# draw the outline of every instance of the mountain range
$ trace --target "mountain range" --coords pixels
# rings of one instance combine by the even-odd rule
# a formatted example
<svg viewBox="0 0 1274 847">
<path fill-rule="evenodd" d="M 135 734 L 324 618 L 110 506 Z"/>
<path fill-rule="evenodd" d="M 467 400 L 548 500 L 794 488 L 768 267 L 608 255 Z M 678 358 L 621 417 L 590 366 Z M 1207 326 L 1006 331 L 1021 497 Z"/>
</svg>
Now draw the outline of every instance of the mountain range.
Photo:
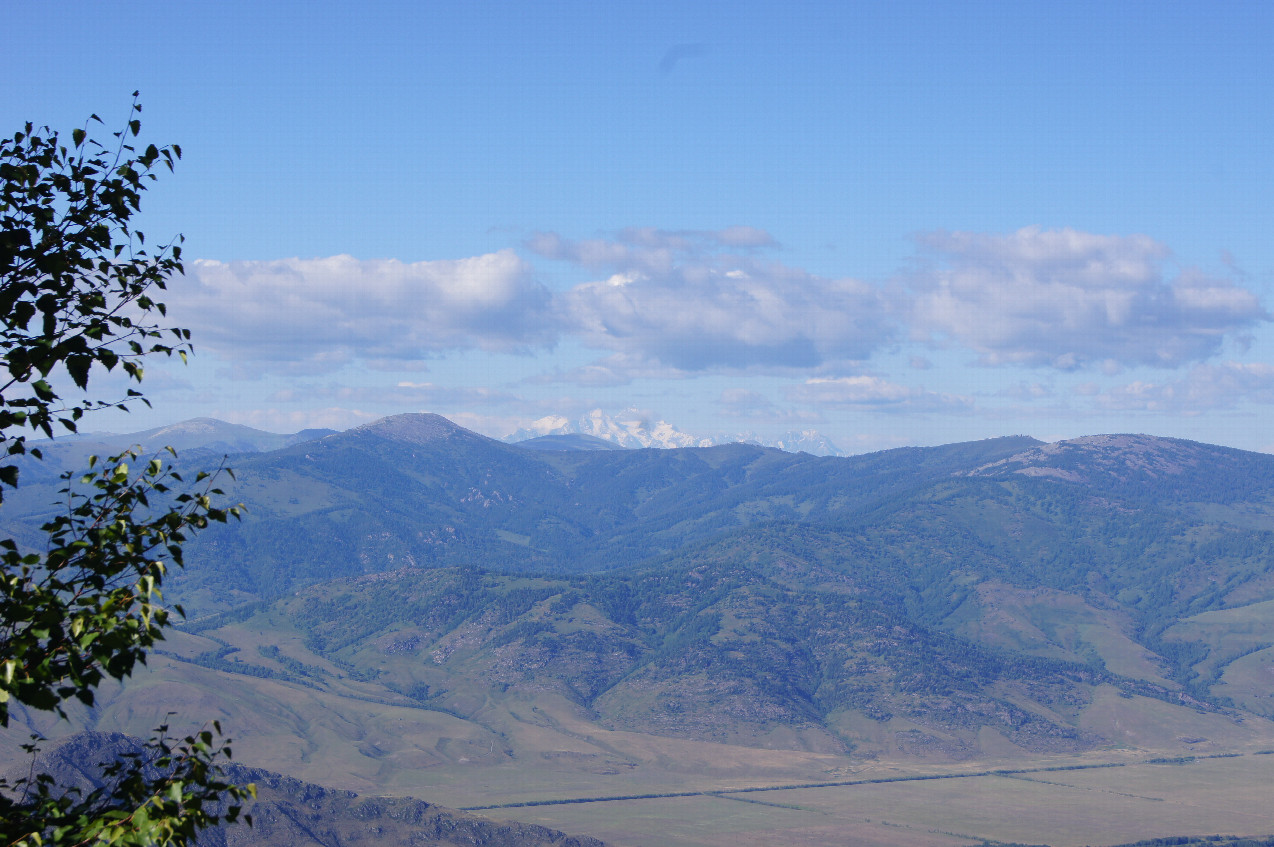
<svg viewBox="0 0 1274 847">
<path fill-rule="evenodd" d="M 172 589 L 195 615 L 209 615 L 265 600 L 292 617 L 320 653 L 379 649 L 389 628 L 421 629 L 407 640 L 425 646 L 447 640 L 450 627 L 493 605 L 507 610 L 480 625 L 499 646 L 552 653 L 554 685 L 614 725 L 687 734 L 709 731 L 734 740 L 763 739 L 775 726 L 808 725 L 827 749 L 853 749 L 864 741 L 833 725 L 845 708 L 878 720 L 961 714 L 943 745 L 954 756 L 979 749 L 957 726 L 993 727 L 1028 747 L 1100 745 L 1073 710 L 1011 704 L 1024 697 L 1083 704 L 1103 686 L 1128 694 L 1274 717 L 1258 683 L 1274 653 L 1250 623 L 1274 608 L 1274 573 L 1270 566 L 1274 457 L 1149 436 L 1098 436 L 1047 445 L 1024 437 L 826 459 L 743 444 L 668 450 L 527 449 L 494 441 L 433 415 L 402 415 L 267 452 L 238 454 L 226 495 L 247 505 L 243 524 L 209 529 L 192 544 Z M 683 688 L 703 673 L 732 692 L 740 717 L 728 727 L 709 719 L 718 700 L 690 698 L 673 721 L 658 716 Z M 46 509 L 23 511 L 43 487 L 33 483 L 7 512 L 17 536 L 31 538 Z M 437 593 L 465 595 L 461 610 L 425 627 L 444 602 Z M 492 654 L 460 673 L 493 679 Z M 1037 692 L 992 695 L 1000 681 Z M 403 677 L 392 684 L 405 690 L 429 680 Z M 576 607 L 593 610 L 573 624 L 563 623 Z M 291 596 L 308 585 L 306 613 Z M 380 573 L 368 583 L 330 583 Z M 516 684 L 548 685 L 535 673 Z M 333 591 L 349 603 L 324 606 Z M 382 607 L 409 615 L 386 619 Z"/>
<path fill-rule="evenodd" d="M 549 435 L 515 445 L 486 438 L 433 414 L 393 416 L 352 430 L 233 457 L 225 496 L 248 507 L 241 524 L 204 531 L 187 549 L 187 566 L 165 590 L 192 613 L 141 675 L 75 718 L 85 728 L 143 733 L 173 707 L 215 714 L 245 740 L 246 764 L 356 791 L 411 793 L 455 806 L 497 805 L 679 781 L 688 769 L 715 780 L 812 778 L 840 762 L 951 762 L 1100 755 L 1202 756 L 1265 751 L 1274 739 L 1274 456 L 1145 435 L 1102 435 L 1047 444 L 1025 436 L 844 457 L 820 457 L 745 444 L 669 449 L 615 449 L 578 434 Z M 53 488 L 37 479 L 4 504 L 5 531 L 34 544 Z M 549 780 L 505 780 L 529 767 Z M 53 731 L 39 716 L 28 716 L 32 728 Z"/>
<path fill-rule="evenodd" d="M 198 461 L 215 466 L 223 456 L 269 451 L 335 434 L 335 429 L 307 429 L 291 434 L 278 434 L 210 418 L 196 418 L 138 432 L 124 434 L 103 432 L 61 434 L 55 439 L 32 440 L 29 446 L 40 451 L 42 459 L 25 456 L 14 457 L 23 484 L 55 482 L 61 473 L 82 470 L 90 456 L 108 457 L 129 449 L 152 454 L 170 448 L 181 453 L 184 459 Z"/>
<path fill-rule="evenodd" d="M 583 415 L 574 422 L 561 415 L 551 415 L 539 419 L 503 439 L 506 443 L 517 443 L 546 436 L 582 435 L 604 440 L 628 449 L 654 448 L 667 449 L 716 446 L 732 443 L 744 443 L 775 448 L 789 452 L 804 452 L 819 456 L 839 456 L 843 454 L 829 439 L 814 430 L 791 431 L 775 439 L 765 439 L 755 433 L 740 433 L 728 436 L 706 437 L 690 435 L 662 420 L 654 421 L 640 411 L 632 410 L 613 417 L 597 409 Z"/>
</svg>

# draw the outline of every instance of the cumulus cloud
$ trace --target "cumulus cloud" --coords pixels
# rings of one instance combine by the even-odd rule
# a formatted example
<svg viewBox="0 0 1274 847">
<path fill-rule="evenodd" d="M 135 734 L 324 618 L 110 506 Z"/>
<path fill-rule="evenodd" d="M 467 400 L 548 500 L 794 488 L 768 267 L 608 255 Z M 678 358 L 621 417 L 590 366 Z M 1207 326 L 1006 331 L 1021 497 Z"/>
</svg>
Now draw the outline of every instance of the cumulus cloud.
<svg viewBox="0 0 1274 847">
<path fill-rule="evenodd" d="M 1183 379 L 1161 382 L 1137 381 L 1103 391 L 1094 387 L 1076 392 L 1091 397 L 1094 405 L 1106 410 L 1168 413 L 1188 416 L 1210 411 L 1235 408 L 1242 403 L 1274 404 L 1274 364 L 1226 362 L 1213 365 L 1196 365 Z"/>
<path fill-rule="evenodd" d="M 950 412 L 972 409 L 972 399 L 962 396 L 939 393 L 903 385 L 873 376 L 852 376 L 848 377 L 823 377 L 811 378 L 801 385 L 789 387 L 785 392 L 788 401 L 818 406 L 851 407 L 884 411 L 901 411 L 912 412 L 941 411 Z"/>
<path fill-rule="evenodd" d="M 466 348 L 518 352 L 554 343 L 557 331 L 549 292 L 532 278 L 530 266 L 508 248 L 496 253 L 456 260 L 409 263 L 392 260 L 360 260 L 344 255 L 318 259 L 230 262 L 199 260 L 187 264 L 186 279 L 171 288 L 167 300 L 176 322 L 193 330 L 199 345 L 227 359 L 263 368 L 315 373 L 333 370 L 354 360 L 414 362 L 450 349 Z"/>
<path fill-rule="evenodd" d="M 527 246 L 548 258 L 565 260 L 605 274 L 601 280 L 580 285 L 563 295 L 561 311 L 570 328 L 587 346 L 615 351 L 623 361 L 692 372 L 714 369 L 778 368 L 813 368 L 827 361 L 861 360 L 893 336 L 882 292 L 870 285 L 851 279 L 827 279 L 773 262 L 765 262 L 738 247 L 759 248 L 773 243 L 761 230 L 740 227 L 714 232 L 668 232 L 650 229 L 626 230 L 614 239 L 571 241 L 551 233 L 536 235 Z"/>
<path fill-rule="evenodd" d="M 1169 280 L 1165 274 L 1168 248 L 1145 235 L 1121 236 L 1097 235 L 1068 229 L 1048 231 L 1030 227 L 1007 235 L 949 232 L 922 235 L 918 242 L 935 258 L 937 266 L 911 276 L 906 282 L 910 297 L 908 315 L 914 336 L 936 342 L 956 342 L 977 352 L 983 365 L 1018 364 L 1070 370 L 1096 365 L 1112 369 L 1133 364 L 1176 368 L 1215 355 L 1227 335 L 1248 329 L 1269 318 L 1253 293 L 1227 280 L 1213 279 L 1189 270 Z"/>
<path fill-rule="evenodd" d="M 1213 356 L 1227 339 L 1239 344 L 1267 315 L 1250 289 L 1189 270 L 1170 276 L 1168 248 L 1146 236 L 1112 236 L 1031 228 L 1008 234 L 936 233 L 919 237 L 929 263 L 887 290 L 849 277 L 829 278 L 771 260 L 777 242 L 764 230 L 739 225 L 718 230 L 626 229 L 608 237 L 574 240 L 552 233 L 536 233 L 523 246 L 538 257 L 568 263 L 587 272 L 589 281 L 554 294 L 536 280 L 530 264 L 511 249 L 458 260 L 409 263 L 341 257 L 243 262 L 194 261 L 167 298 L 176 324 L 192 328 L 197 344 L 234 365 L 236 374 L 325 374 L 354 363 L 366 370 L 427 372 L 424 361 L 457 349 L 520 353 L 549 348 L 565 335 L 600 353 L 599 361 L 548 372 L 531 381 L 611 388 L 638 379 L 692 377 L 707 372 L 773 372 L 823 376 L 858 372 L 863 362 L 907 336 L 931 345 L 968 347 L 987 365 L 1013 364 L 1114 373 L 1134 364 L 1177 368 Z M 850 399 L 869 385 L 833 382 L 800 390 L 812 402 L 866 403 Z M 890 389 L 876 384 L 873 403 L 888 403 Z M 929 359 L 911 354 L 911 368 L 930 368 Z M 912 405 L 942 395 L 906 395 Z"/>
</svg>

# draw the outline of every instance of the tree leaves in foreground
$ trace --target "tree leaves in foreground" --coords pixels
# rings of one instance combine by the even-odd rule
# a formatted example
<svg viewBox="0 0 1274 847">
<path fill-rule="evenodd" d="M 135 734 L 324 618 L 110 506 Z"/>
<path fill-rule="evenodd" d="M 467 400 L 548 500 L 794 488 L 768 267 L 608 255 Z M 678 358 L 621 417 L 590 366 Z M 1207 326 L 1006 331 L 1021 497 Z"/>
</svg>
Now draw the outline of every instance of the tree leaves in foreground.
<svg viewBox="0 0 1274 847">
<path fill-rule="evenodd" d="M 120 369 L 135 383 L 143 379 L 142 358 L 150 354 L 186 356 L 190 332 L 157 324 L 166 312 L 153 294 L 183 270 L 179 244 L 170 244 L 150 254 L 129 221 L 157 167 L 172 169 L 181 149 L 150 145 L 140 152 L 129 142 L 140 132 L 140 106 L 134 101 L 128 125 L 108 148 L 75 129 L 69 147 L 55 131 L 29 125 L 0 144 L 0 378 L 0 447 L 9 463 L 0 465 L 0 491 L 19 486 L 19 455 L 40 459 L 39 449 L 26 444 L 28 430 L 51 437 L 56 427 L 73 433 L 84 412 L 145 400 L 135 388 L 116 400 L 94 400 L 86 393 L 91 373 Z M 0 726 L 7 726 L 14 705 L 65 715 L 69 700 L 93 705 L 95 689 L 105 680 L 126 678 L 162 635 L 170 617 L 160 590 L 169 567 L 182 565 L 182 548 L 192 532 L 237 515 L 239 509 L 215 507 L 214 473 L 184 481 L 163 458 L 142 458 L 134 449 L 100 462 L 93 458 L 86 474 L 65 473 L 60 514 L 44 524 L 45 550 L 23 550 L 13 539 L 0 539 Z M 217 768 L 231 752 L 216 723 L 176 742 L 164 726 L 137 752 L 103 764 L 109 783 L 87 792 L 38 771 L 33 744 L 31 772 L 11 782 L 0 778 L 0 845 L 185 845 L 204 827 L 236 819 L 253 788 L 230 785 Z"/>
</svg>

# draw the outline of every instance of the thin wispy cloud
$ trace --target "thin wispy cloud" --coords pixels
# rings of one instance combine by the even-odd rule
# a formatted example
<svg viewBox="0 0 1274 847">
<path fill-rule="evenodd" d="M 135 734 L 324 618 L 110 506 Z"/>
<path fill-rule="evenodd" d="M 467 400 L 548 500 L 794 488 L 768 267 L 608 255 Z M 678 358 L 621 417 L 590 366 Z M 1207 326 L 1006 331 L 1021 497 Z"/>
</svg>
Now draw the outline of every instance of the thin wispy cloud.
<svg viewBox="0 0 1274 847">
<path fill-rule="evenodd" d="M 1274 405 L 1274 367 L 1266 363 L 1224 362 L 1195 366 L 1181 379 L 1158 381 L 1140 380 L 1104 389 L 1095 388 L 1088 394 L 1095 408 L 1106 410 L 1147 412 L 1192 416 L 1214 411 L 1233 409 L 1243 404 Z"/>
<path fill-rule="evenodd" d="M 738 420 L 795 426 L 817 424 L 822 423 L 825 419 L 817 409 L 792 409 L 781 406 L 758 392 L 742 388 L 732 388 L 723 391 L 716 402 L 725 416 Z"/>
<path fill-rule="evenodd" d="M 663 55 L 659 63 L 659 69 L 661 73 L 666 75 L 674 71 L 678 64 L 688 59 L 698 58 L 707 55 L 710 47 L 705 43 L 695 42 L 676 44 L 668 48 Z"/>
<path fill-rule="evenodd" d="M 792 402 L 823 407 L 855 407 L 880 411 L 933 412 L 951 413 L 970 410 L 974 405 L 971 398 L 937 392 L 900 384 L 876 376 L 852 376 L 848 377 L 814 377 L 799 385 L 790 387 L 785 392 L 787 399 Z"/>
</svg>

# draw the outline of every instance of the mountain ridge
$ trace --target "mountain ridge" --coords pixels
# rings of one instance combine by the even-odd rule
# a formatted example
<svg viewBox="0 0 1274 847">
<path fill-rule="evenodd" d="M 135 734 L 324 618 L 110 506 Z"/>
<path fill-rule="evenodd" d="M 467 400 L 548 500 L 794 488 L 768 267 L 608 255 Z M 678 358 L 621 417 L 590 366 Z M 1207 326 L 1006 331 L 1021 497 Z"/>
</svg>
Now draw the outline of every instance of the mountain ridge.
<svg viewBox="0 0 1274 847">
<path fill-rule="evenodd" d="M 234 728 L 247 763 L 365 793 L 418 793 L 454 806 L 510 806 L 605 796 L 655 796 L 693 771 L 711 787 L 816 782 L 847 770 L 972 766 L 968 763 L 1172 761 L 1268 753 L 1274 746 L 1274 555 L 1274 456 L 1151 435 L 1097 435 L 1046 444 L 1024 435 L 837 458 L 739 444 L 659 450 L 538 450 L 497 442 L 436 416 L 409 414 L 278 450 L 237 456 L 226 496 L 249 505 L 242 525 L 201 532 L 164 592 L 193 611 L 130 683 L 103 690 L 93 709 L 76 711 L 77 725 L 144 732 L 170 709 L 215 715 Z M 4 517 L 39 522 L 39 510 L 6 499 Z M 25 714 L 30 729 L 50 731 L 40 715 Z"/>
<path fill-rule="evenodd" d="M 198 847 L 321 847 L 366 841 L 404 847 L 462 847 L 479 844 L 489 847 L 606 847 L 602 841 L 587 836 L 575 837 L 537 825 L 493 821 L 411 798 L 362 797 L 351 791 L 331 789 L 259 768 L 248 767 L 233 762 L 221 768 L 225 779 L 237 785 L 255 784 L 257 797 L 244 804 L 244 812 L 252 817 L 252 823 L 241 822 L 200 831 L 194 843 Z M 108 784 L 101 767 L 126 755 L 145 754 L 141 740 L 118 732 L 81 732 L 63 739 L 37 756 L 37 772 L 52 774 L 58 786 L 88 792 Z"/>
<path fill-rule="evenodd" d="M 616 416 L 607 415 L 600 409 L 593 409 L 573 422 L 563 415 L 545 416 L 503 438 L 506 443 L 518 443 L 543 436 L 585 435 L 606 440 L 628 449 L 670 449 L 717 446 L 733 443 L 744 443 L 779 449 L 789 452 L 805 452 L 820 456 L 840 456 L 845 455 L 827 437 L 814 430 L 790 431 L 777 438 L 768 439 L 752 433 L 708 437 L 691 435 L 662 420 L 652 421 L 639 410 L 629 410 Z"/>
</svg>

